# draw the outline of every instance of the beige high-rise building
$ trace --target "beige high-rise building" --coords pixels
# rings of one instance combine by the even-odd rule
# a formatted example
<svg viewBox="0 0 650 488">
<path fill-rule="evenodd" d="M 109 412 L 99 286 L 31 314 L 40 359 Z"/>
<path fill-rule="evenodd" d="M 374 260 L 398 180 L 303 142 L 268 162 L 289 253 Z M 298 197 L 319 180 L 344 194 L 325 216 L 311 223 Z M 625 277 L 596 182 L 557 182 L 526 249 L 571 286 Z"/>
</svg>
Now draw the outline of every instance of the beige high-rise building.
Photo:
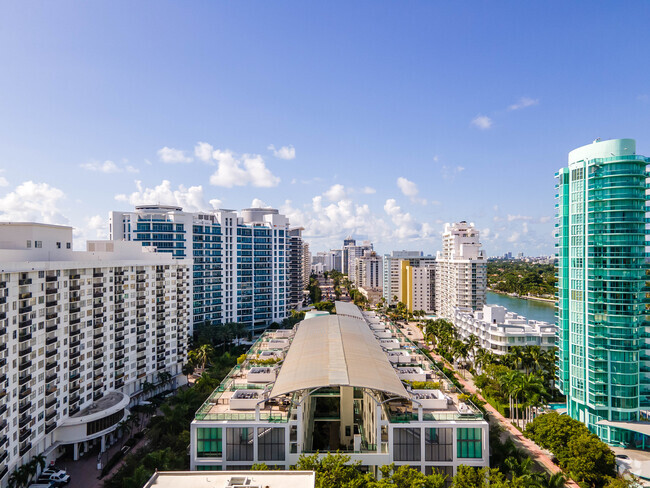
<svg viewBox="0 0 650 488">
<path fill-rule="evenodd" d="M 453 224 L 446 223 L 443 235 L 443 250 L 437 253 L 436 262 L 435 293 L 436 313 L 443 318 L 453 319 L 456 308 L 465 311 L 474 311 L 482 309 L 486 299 L 487 277 L 487 259 L 479 241 L 479 232 L 472 224 L 463 221 Z"/>
</svg>

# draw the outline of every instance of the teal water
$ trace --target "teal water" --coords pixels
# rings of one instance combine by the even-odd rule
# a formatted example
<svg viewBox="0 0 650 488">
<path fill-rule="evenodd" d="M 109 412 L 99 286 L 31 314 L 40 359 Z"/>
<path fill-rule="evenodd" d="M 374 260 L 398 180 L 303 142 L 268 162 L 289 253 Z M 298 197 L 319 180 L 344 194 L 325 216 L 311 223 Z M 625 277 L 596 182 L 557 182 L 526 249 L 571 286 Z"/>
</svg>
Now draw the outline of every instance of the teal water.
<svg viewBox="0 0 650 488">
<path fill-rule="evenodd" d="M 532 300 L 528 300 L 512 297 L 506 295 L 498 294 L 488 291 L 487 294 L 487 304 L 504 306 L 509 310 L 530 319 L 548 322 L 555 323 L 555 309 L 553 302 L 543 302 Z"/>
</svg>

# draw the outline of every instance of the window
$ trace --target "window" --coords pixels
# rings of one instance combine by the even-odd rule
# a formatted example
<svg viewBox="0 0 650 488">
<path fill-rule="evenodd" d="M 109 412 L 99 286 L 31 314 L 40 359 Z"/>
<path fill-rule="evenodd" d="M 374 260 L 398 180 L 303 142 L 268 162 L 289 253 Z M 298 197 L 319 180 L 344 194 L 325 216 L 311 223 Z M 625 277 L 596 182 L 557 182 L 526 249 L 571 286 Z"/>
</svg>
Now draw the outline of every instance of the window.
<svg viewBox="0 0 650 488">
<path fill-rule="evenodd" d="M 27 248 L 31 248 L 32 246 L 32 242 L 31 240 L 27 240 L 26 242 L 26 246 Z"/>
<path fill-rule="evenodd" d="M 453 457 L 453 428 L 425 428 L 425 461 L 452 461 Z"/>
<path fill-rule="evenodd" d="M 253 428 L 228 428 L 226 438 L 227 447 L 226 452 L 226 459 L 232 461 L 252 461 L 254 453 L 253 450 Z"/>
<path fill-rule="evenodd" d="M 66 249 L 71 249 L 71 243 L 67 242 L 69 243 L 66 243 Z"/>
<path fill-rule="evenodd" d="M 285 461 L 285 428 L 258 428 L 258 457 L 260 461 Z"/>
<path fill-rule="evenodd" d="M 420 440 L 421 432 L 419 428 L 397 428 L 392 431 L 394 436 L 393 445 L 394 461 L 420 461 L 421 454 L 420 445 Z"/>
<path fill-rule="evenodd" d="M 482 458 L 482 428 L 459 428 L 457 431 L 457 458 Z"/>
<path fill-rule="evenodd" d="M 42 241 L 34 241 L 34 247 L 37 248 L 42 248 Z"/>
<path fill-rule="evenodd" d="M 61 249 L 61 242 L 56 242 L 56 247 L 59 249 Z"/>
<path fill-rule="evenodd" d="M 220 457 L 222 454 L 222 428 L 197 428 L 197 457 Z"/>
</svg>

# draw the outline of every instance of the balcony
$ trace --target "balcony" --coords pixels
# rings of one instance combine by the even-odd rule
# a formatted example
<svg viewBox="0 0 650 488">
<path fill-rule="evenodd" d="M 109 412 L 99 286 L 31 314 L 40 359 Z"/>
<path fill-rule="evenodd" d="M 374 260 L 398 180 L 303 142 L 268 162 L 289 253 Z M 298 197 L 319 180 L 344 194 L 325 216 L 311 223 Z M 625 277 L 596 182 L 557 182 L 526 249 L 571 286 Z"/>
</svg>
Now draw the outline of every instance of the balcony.
<svg viewBox="0 0 650 488">
<path fill-rule="evenodd" d="M 53 282 L 57 281 L 57 276 L 55 275 L 53 276 L 46 276 L 45 281 L 48 282 Z"/>
<path fill-rule="evenodd" d="M 72 328 L 69 333 L 70 337 L 73 337 L 79 334 L 80 334 L 80 328 Z"/>
<path fill-rule="evenodd" d="M 48 325 L 45 330 L 46 330 L 46 333 L 51 333 L 56 331 L 58 327 L 58 324 L 54 323 L 49 325 Z"/>
<path fill-rule="evenodd" d="M 72 348 L 76 347 L 80 345 L 80 339 L 77 338 L 76 340 L 72 340 L 70 343 L 69 347 Z"/>
<path fill-rule="evenodd" d="M 46 401 L 45 406 L 46 409 L 48 409 L 56 405 L 57 401 L 58 400 L 54 397 Z M 55 412 L 56 414 L 56 409 Z"/>
<path fill-rule="evenodd" d="M 56 361 L 46 362 L 46 371 L 49 371 L 53 369 L 57 366 L 57 362 Z"/>
<path fill-rule="evenodd" d="M 51 423 L 45 425 L 45 433 L 48 434 L 55 430 L 57 426 L 56 422 Z"/>
<path fill-rule="evenodd" d="M 45 356 L 47 357 L 45 358 L 50 358 L 56 355 L 58 350 L 56 349 L 58 348 L 54 348 L 50 350 L 46 350 Z"/>
<path fill-rule="evenodd" d="M 55 382 L 58 376 L 56 372 L 52 373 L 51 373 L 46 376 L 46 383 L 50 383 Z"/>
<path fill-rule="evenodd" d="M 31 444 L 28 442 L 24 443 L 26 444 L 20 446 L 20 456 L 23 456 L 29 452 L 31 448 Z"/>
<path fill-rule="evenodd" d="M 24 414 L 20 417 L 19 422 L 19 427 L 22 428 L 24 427 L 31 422 L 32 418 L 29 414 Z"/>
<path fill-rule="evenodd" d="M 93 335 L 93 339 L 95 340 L 102 339 L 100 338 L 104 337 L 104 333 L 100 331 L 101 332 L 96 333 Z"/>
<path fill-rule="evenodd" d="M 28 279 L 23 279 L 19 280 L 19 286 L 24 286 L 32 284 L 32 279 Z"/>
<path fill-rule="evenodd" d="M 31 388 L 24 388 L 20 390 L 19 394 L 19 398 L 21 399 L 25 398 L 31 394 L 32 392 Z"/>
<path fill-rule="evenodd" d="M 46 396 L 52 395 L 58 391 L 57 387 L 54 385 L 51 384 L 47 386 L 46 391 Z"/>
<path fill-rule="evenodd" d="M 31 430 L 29 429 L 25 429 L 21 431 L 19 435 L 19 440 L 21 443 L 27 441 L 31 436 Z"/>
<path fill-rule="evenodd" d="M 47 301 L 45 305 L 47 309 L 48 308 L 54 307 L 58 304 L 57 300 L 53 299 L 55 300 Z"/>
<path fill-rule="evenodd" d="M 31 367 L 32 363 L 30 360 L 26 360 L 19 363 L 19 371 L 21 372 Z"/>
<path fill-rule="evenodd" d="M 19 376 L 19 386 L 23 387 L 25 384 L 29 382 L 32 377 L 31 375 L 27 374 L 25 375 Z"/>
<path fill-rule="evenodd" d="M 21 357 L 27 355 L 32 352 L 32 348 L 31 346 L 29 347 L 23 348 L 19 350 L 19 356 Z"/>
<path fill-rule="evenodd" d="M 69 288 L 69 290 L 72 292 L 81 290 L 80 289 L 80 285 L 76 284 L 77 285 L 71 285 Z"/>
<path fill-rule="evenodd" d="M 48 288 L 45 290 L 46 296 L 47 296 L 55 294 L 59 291 L 58 290 L 57 288 Z"/>
<path fill-rule="evenodd" d="M 25 306 L 23 307 L 19 307 L 19 314 L 23 314 L 28 313 L 32 311 L 32 306 Z"/>
<path fill-rule="evenodd" d="M 77 351 L 72 352 L 69 357 L 70 357 L 71 360 L 76 358 L 80 356 L 80 351 L 77 350 Z"/>
<path fill-rule="evenodd" d="M 47 337 L 45 343 L 47 345 L 51 345 L 56 343 L 57 341 L 57 337 L 55 336 L 51 337 Z"/>
<path fill-rule="evenodd" d="M 19 334 L 19 342 L 22 342 L 30 340 L 32 337 L 32 333 L 30 332 L 28 333 L 23 333 Z M 30 322 L 31 324 L 31 321 Z"/>
<path fill-rule="evenodd" d="M 74 393 L 80 390 L 80 385 L 78 384 L 76 384 L 69 387 L 69 394 L 71 395 L 70 400 L 70 402 L 72 402 L 76 401 L 76 399 L 78 399 L 78 394 L 75 400 L 74 395 Z"/>
<path fill-rule="evenodd" d="M 69 313 L 72 314 L 79 313 L 81 309 L 79 306 L 73 307 L 71 306 L 69 309 Z"/>
<path fill-rule="evenodd" d="M 80 409 L 77 405 L 77 407 L 74 407 L 69 410 L 69 416 L 73 416 L 80 411 Z M 78 400 L 78 397 L 77 398 Z"/>
</svg>

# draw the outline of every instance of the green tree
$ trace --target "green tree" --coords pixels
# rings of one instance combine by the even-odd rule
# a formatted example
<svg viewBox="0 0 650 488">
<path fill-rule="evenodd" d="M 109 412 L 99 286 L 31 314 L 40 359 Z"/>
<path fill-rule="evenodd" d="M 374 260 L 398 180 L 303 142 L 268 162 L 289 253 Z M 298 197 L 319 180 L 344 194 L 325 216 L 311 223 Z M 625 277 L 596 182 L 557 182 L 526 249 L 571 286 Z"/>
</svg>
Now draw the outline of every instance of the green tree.
<svg viewBox="0 0 650 488">
<path fill-rule="evenodd" d="M 597 488 L 601 488 L 608 482 L 610 478 L 616 477 L 616 470 L 615 457 L 611 449 L 593 434 L 584 433 L 578 437 L 571 439 L 568 444 L 568 456 L 562 464 L 564 469 L 570 473 L 571 477 L 580 482 L 585 482 L 590 486 Z"/>
</svg>

